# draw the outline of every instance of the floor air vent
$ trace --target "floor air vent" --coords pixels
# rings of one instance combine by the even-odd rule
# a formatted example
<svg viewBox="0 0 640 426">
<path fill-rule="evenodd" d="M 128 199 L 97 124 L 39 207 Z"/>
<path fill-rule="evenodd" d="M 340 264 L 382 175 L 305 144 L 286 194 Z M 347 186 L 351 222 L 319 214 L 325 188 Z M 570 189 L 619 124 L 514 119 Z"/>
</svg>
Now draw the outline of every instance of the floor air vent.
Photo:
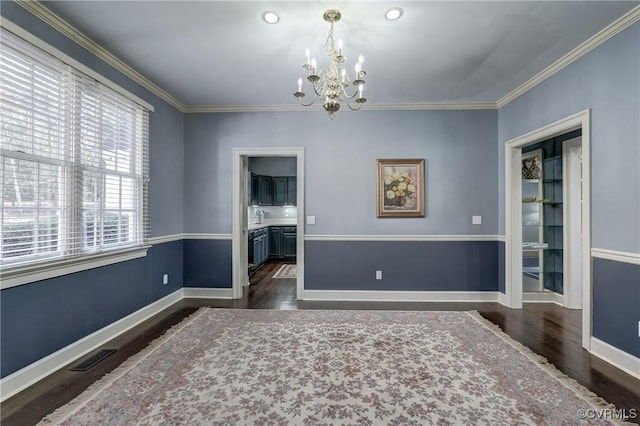
<svg viewBox="0 0 640 426">
<path fill-rule="evenodd" d="M 69 370 L 72 371 L 86 371 L 100 362 L 110 355 L 117 351 L 114 349 L 104 349 L 99 351 L 75 366 Z"/>
</svg>

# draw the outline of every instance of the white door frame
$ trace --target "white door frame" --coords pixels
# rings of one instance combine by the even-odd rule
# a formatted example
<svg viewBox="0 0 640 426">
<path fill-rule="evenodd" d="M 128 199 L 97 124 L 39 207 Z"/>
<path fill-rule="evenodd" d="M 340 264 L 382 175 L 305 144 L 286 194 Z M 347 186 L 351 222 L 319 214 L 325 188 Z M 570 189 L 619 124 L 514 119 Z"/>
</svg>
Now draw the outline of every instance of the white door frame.
<svg viewBox="0 0 640 426">
<path fill-rule="evenodd" d="M 248 183 L 242 184 L 246 179 L 246 169 L 242 165 L 242 157 L 297 157 L 297 230 L 296 253 L 297 275 L 297 299 L 302 300 L 304 285 L 304 148 L 233 148 L 233 214 L 232 241 L 232 298 L 237 299 L 241 298 L 243 293 L 243 287 L 247 282 L 248 267 L 247 254 L 247 211 Z"/>
<path fill-rule="evenodd" d="M 581 150 L 582 146 L 581 137 L 562 142 L 563 192 L 563 244 L 565 248 L 563 262 L 564 306 L 569 309 L 582 309 L 582 298 L 581 277 L 582 273 L 581 256 L 582 247 L 581 216 Z"/>
<path fill-rule="evenodd" d="M 591 176 L 590 145 L 591 130 L 590 117 L 590 110 L 588 109 L 508 141 L 505 146 L 505 294 L 504 300 L 506 306 L 516 309 L 522 309 L 522 210 L 521 163 L 522 147 L 548 139 L 578 129 L 582 128 L 582 166 L 583 192 L 582 215 L 582 295 L 583 299 L 582 320 L 582 346 L 589 351 L 592 334 L 592 305 L 591 294 L 592 280 L 590 250 L 591 246 L 591 224 L 590 215 L 591 211 L 590 194 L 591 189 L 590 180 Z"/>
</svg>

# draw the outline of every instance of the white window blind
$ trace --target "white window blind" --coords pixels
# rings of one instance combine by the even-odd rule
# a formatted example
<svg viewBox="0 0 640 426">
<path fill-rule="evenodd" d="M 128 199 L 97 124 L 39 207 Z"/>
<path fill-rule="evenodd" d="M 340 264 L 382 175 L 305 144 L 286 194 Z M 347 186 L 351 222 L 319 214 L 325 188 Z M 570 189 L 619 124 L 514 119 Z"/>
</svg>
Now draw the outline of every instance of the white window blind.
<svg viewBox="0 0 640 426">
<path fill-rule="evenodd" d="M 0 191 L 2 195 L 0 262 L 3 267 L 63 258 L 68 258 L 143 245 L 147 234 L 148 136 L 149 110 L 7 31 L 2 30 L 0 57 Z"/>
</svg>

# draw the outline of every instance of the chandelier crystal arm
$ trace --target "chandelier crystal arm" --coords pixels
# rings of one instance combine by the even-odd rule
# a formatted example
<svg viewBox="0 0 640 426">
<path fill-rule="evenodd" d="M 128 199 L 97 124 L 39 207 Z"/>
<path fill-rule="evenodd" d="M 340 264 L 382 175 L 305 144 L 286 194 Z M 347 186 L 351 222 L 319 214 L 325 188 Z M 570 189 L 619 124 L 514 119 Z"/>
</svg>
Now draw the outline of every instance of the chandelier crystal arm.
<svg viewBox="0 0 640 426">
<path fill-rule="evenodd" d="M 362 105 L 365 102 L 359 102 L 355 101 L 357 102 L 357 107 L 354 108 L 351 104 L 352 103 L 347 102 L 347 106 L 353 111 L 357 111 L 361 109 Z"/>
<path fill-rule="evenodd" d="M 303 106 L 307 107 L 312 105 L 317 100 L 318 96 L 318 94 L 315 94 L 314 97 L 310 103 L 306 104 L 302 102 L 302 97 L 300 96 L 297 97 L 300 104 Z"/>
</svg>

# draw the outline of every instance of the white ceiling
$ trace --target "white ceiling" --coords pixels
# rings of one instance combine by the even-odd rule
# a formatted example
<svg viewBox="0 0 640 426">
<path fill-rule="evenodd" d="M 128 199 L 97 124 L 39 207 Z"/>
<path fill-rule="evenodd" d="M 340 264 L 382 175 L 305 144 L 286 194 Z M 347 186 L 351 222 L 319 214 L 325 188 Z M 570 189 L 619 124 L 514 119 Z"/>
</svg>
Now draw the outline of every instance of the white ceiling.
<svg viewBox="0 0 640 426">
<path fill-rule="evenodd" d="M 367 105 L 481 102 L 496 102 L 636 6 L 639 1 L 405 1 L 137 1 L 45 1 L 45 6 L 187 106 L 288 106 L 298 104 L 293 95 L 298 77 L 303 76 L 304 49 L 308 46 L 322 67 L 328 63 L 321 50 L 330 26 L 321 18 L 326 9 L 335 8 L 342 12 L 342 20 L 335 24 L 336 38 L 344 39 L 348 68 L 352 68 L 360 53 L 365 57 Z M 394 5 L 405 9 L 402 18 L 393 22 L 385 20 L 384 12 Z M 280 14 L 280 23 L 273 25 L 265 24 L 260 17 L 268 9 Z"/>
</svg>

